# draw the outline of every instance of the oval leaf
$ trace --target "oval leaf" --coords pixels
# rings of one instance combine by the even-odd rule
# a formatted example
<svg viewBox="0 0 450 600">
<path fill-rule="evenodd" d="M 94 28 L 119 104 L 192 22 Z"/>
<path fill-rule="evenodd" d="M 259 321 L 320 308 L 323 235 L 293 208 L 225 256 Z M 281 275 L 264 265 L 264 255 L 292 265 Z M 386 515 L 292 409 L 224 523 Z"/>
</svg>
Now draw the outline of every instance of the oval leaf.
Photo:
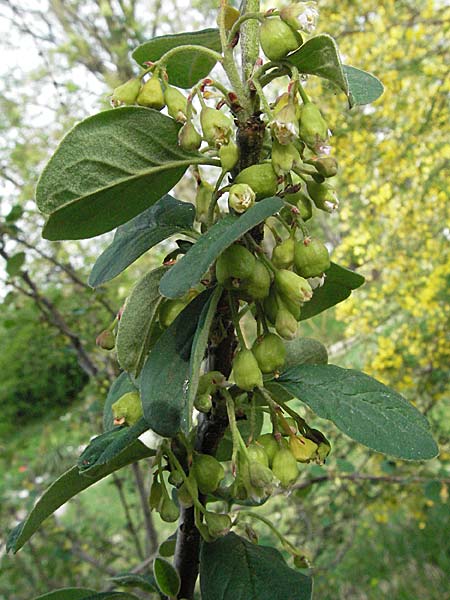
<svg viewBox="0 0 450 600">
<path fill-rule="evenodd" d="M 111 579 L 116 585 L 126 587 L 131 587 L 140 589 L 144 591 L 159 593 L 158 589 L 153 576 L 143 575 L 132 573 L 125 573 L 112 577 Z"/>
<path fill-rule="evenodd" d="M 384 87 L 380 80 L 371 74 L 367 72 L 348 65 L 344 65 L 343 69 L 348 81 L 349 95 L 350 105 L 364 105 L 375 101 L 384 93 Z"/>
<path fill-rule="evenodd" d="M 137 442 L 137 438 L 149 429 L 149 425 L 143 417 L 132 426 L 128 427 L 120 427 L 104 433 L 94 438 L 80 456 L 77 462 L 80 473 L 89 476 L 95 475 L 102 467 L 112 461 L 125 450 Z"/>
<path fill-rule="evenodd" d="M 303 305 L 300 320 L 306 320 L 341 302 L 350 296 L 352 290 L 356 289 L 362 285 L 365 281 L 364 277 L 350 270 L 331 262 L 331 266 L 326 272 L 325 282 L 323 286 L 314 290 L 312 299 Z"/>
<path fill-rule="evenodd" d="M 229 534 L 211 543 L 202 543 L 200 562 L 200 583 L 202 600 L 310 600 L 312 596 L 312 579 L 288 567 L 281 554 L 274 548 L 256 545 L 233 533 Z"/>
<path fill-rule="evenodd" d="M 177 144 L 178 127 L 174 120 L 154 110 L 140 107 L 124 107 L 102 112 L 79 123 L 65 137 L 44 170 L 38 183 L 36 194 L 37 204 L 41 211 L 50 215 L 43 232 L 44 237 L 51 240 L 88 238 L 104 233 L 131 219 L 152 205 L 175 185 L 182 176 L 189 164 L 216 163 L 197 154 L 185 152 Z"/>
<path fill-rule="evenodd" d="M 33 600 L 85 600 L 88 596 L 92 596 L 96 591 L 90 589 L 84 588 L 61 588 L 44 594 L 37 597 Z"/>
<path fill-rule="evenodd" d="M 205 305 L 210 298 L 211 290 L 207 290 L 195 298 L 178 316 L 157 341 L 148 357 L 141 374 L 140 390 L 144 416 L 152 430 L 164 437 L 173 437 L 181 429 L 186 432 L 188 427 L 189 419 L 188 391 L 190 368 L 191 350 L 199 319 Z"/>
<path fill-rule="evenodd" d="M 295 66 L 301 73 L 319 76 L 328 80 L 334 83 L 348 95 L 348 83 L 342 65 L 336 43 L 333 38 L 326 34 L 322 34 L 314 37 L 305 42 L 298 50 L 288 56 L 287 60 Z"/>
<path fill-rule="evenodd" d="M 119 227 L 116 231 L 113 241 L 98 258 L 89 277 L 89 286 L 96 287 L 114 278 L 122 272 L 143 254 L 157 244 L 175 234 L 191 230 L 195 215 L 195 209 L 192 204 L 180 201 L 167 194 L 159 200 L 151 207 L 127 223 Z"/>
<path fill-rule="evenodd" d="M 320 417 L 331 420 L 340 430 L 353 439 L 379 452 L 409 460 L 424 460 L 434 458 L 438 453 L 438 448 L 430 433 L 427 419 L 405 399 L 395 391 L 364 373 L 331 365 L 303 365 L 287 369 L 276 382 L 271 383 L 271 387 L 281 387 L 292 396 L 298 398 L 307 405 Z"/>
<path fill-rule="evenodd" d="M 153 570 L 155 579 L 158 586 L 162 593 L 170 597 L 176 597 L 180 589 L 180 579 L 178 573 L 171 563 L 160 557 L 156 557 L 153 564 Z"/>
<path fill-rule="evenodd" d="M 35 532 L 40 526 L 42 522 L 70 499 L 111 473 L 139 460 L 154 455 L 154 451 L 137 440 L 135 443 L 124 450 L 113 460 L 96 471 L 94 475 L 87 477 L 80 474 L 77 466 L 73 467 L 58 478 L 44 493 L 37 502 L 25 520 L 15 527 L 8 537 L 7 544 L 7 551 L 17 552 Z"/>
<path fill-rule="evenodd" d="M 217 286 L 210 298 L 203 308 L 198 321 L 195 334 L 193 340 L 190 359 L 189 374 L 188 403 L 188 430 L 191 426 L 190 419 L 195 399 L 197 393 L 200 376 L 200 370 L 207 346 L 210 331 L 214 317 L 216 313 L 217 306 L 223 291 L 221 286 Z"/>
<path fill-rule="evenodd" d="M 135 376 L 139 374 L 147 356 L 150 346 L 153 327 L 160 304 L 163 299 L 159 291 L 160 278 L 167 271 L 167 267 L 161 267 L 146 274 L 137 284 L 126 301 L 124 310 L 120 318 L 116 340 L 116 348 L 118 361 L 121 367 Z"/>
<path fill-rule="evenodd" d="M 154 62 L 171 49 L 183 45 L 199 45 L 220 52 L 221 48 L 219 31 L 215 29 L 207 29 L 196 32 L 189 32 L 157 37 L 137 47 L 132 54 L 133 59 L 141 66 L 148 61 Z M 196 50 L 181 52 L 173 56 L 167 63 L 167 71 L 169 78 L 169 83 L 175 86 L 183 88 L 191 88 L 201 79 L 207 76 L 217 62 L 212 58 Z"/>
<path fill-rule="evenodd" d="M 283 207 L 283 201 L 275 197 L 264 199 L 257 203 L 240 217 L 229 215 L 215 223 L 205 234 L 201 236 L 188 251 L 161 279 L 160 290 L 163 296 L 170 298 L 182 297 L 190 288 L 198 284 L 209 268 L 220 254 L 229 246 L 258 224 L 277 212 Z"/>
</svg>

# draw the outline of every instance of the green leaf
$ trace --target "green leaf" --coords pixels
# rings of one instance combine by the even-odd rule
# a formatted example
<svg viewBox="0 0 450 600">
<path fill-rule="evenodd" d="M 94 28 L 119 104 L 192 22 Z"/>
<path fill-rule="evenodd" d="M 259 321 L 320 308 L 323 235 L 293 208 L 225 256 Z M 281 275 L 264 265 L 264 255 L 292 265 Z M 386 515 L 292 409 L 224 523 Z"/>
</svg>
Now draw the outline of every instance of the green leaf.
<svg viewBox="0 0 450 600">
<path fill-rule="evenodd" d="M 87 597 L 82 600 L 139 600 L 139 598 L 133 594 L 126 592 L 117 592 L 111 591 L 113 592 L 99 592 Z"/>
<path fill-rule="evenodd" d="M 217 306 L 223 291 L 221 286 L 217 286 L 213 293 L 203 308 L 198 321 L 197 326 L 192 345 L 189 370 L 188 405 L 188 423 L 187 428 L 190 429 L 191 425 L 190 420 L 197 391 L 200 377 L 200 369 L 206 350 L 210 331 L 213 320 L 216 313 Z"/>
<path fill-rule="evenodd" d="M 331 262 L 331 266 L 326 272 L 325 282 L 323 286 L 314 290 L 312 299 L 303 305 L 300 320 L 306 320 L 341 302 L 350 296 L 352 290 L 356 289 L 364 283 L 364 277 L 350 270 Z"/>
<path fill-rule="evenodd" d="M 337 46 L 333 38 L 326 34 L 322 34 L 311 38 L 306 42 L 296 51 L 288 56 L 287 60 L 295 66 L 301 73 L 319 76 L 328 80 L 334 83 L 348 95 L 348 84 L 339 55 Z"/>
<path fill-rule="evenodd" d="M 103 409 L 103 427 L 106 432 L 116 428 L 114 424 L 114 417 L 112 411 L 112 405 L 120 398 L 127 393 L 137 391 L 137 387 L 133 383 L 127 373 L 123 371 L 112 384 L 108 392 Z"/>
<path fill-rule="evenodd" d="M 320 417 L 331 420 L 341 431 L 353 439 L 379 452 L 409 460 L 425 460 L 435 457 L 438 453 L 438 448 L 430 433 L 427 419 L 405 399 L 398 393 L 364 373 L 331 365 L 302 365 L 288 369 L 276 382 L 271 383 L 271 387 L 281 387 L 292 396 L 298 398 L 307 405 Z"/>
<path fill-rule="evenodd" d="M 6 263 L 6 271 L 9 276 L 12 277 L 19 275 L 21 269 L 25 262 L 26 257 L 24 252 L 20 252 L 15 254 L 9 258 Z"/>
<path fill-rule="evenodd" d="M 209 268 L 220 254 L 229 246 L 240 238 L 248 231 L 282 208 L 283 203 L 279 198 L 271 197 L 258 202 L 240 217 L 229 215 L 217 222 L 202 236 L 196 242 L 188 251 L 161 279 L 160 290 L 163 296 L 170 298 L 182 297 L 190 288 L 198 284 Z"/>
<path fill-rule="evenodd" d="M 36 192 L 37 204 L 41 211 L 50 215 L 42 233 L 45 238 L 52 240 L 89 238 L 104 233 L 131 219 L 151 206 L 179 181 L 189 164 L 216 163 L 195 153 L 189 153 L 178 147 L 177 138 L 179 127 L 174 120 L 155 110 L 141 107 L 125 107 L 118 109 L 105 111 L 84 120 L 73 128 L 62 141 L 41 175 Z"/>
<path fill-rule="evenodd" d="M 256 545 L 233 533 L 228 534 L 211 543 L 202 543 L 200 561 L 200 584 L 202 600 L 310 600 L 312 596 L 312 580 L 299 572 L 288 567 L 281 554 L 274 548 Z"/>
<path fill-rule="evenodd" d="M 348 81 L 349 95 L 350 105 L 364 105 L 375 101 L 384 93 L 384 87 L 380 80 L 371 74 L 367 72 L 348 65 L 344 65 L 343 69 Z"/>
<path fill-rule="evenodd" d="M 132 426 L 128 427 L 117 427 L 94 438 L 81 454 L 77 462 L 80 473 L 88 477 L 95 476 L 102 467 L 112 461 L 121 453 L 129 447 L 137 443 L 137 438 L 149 429 L 149 425 L 143 417 Z M 152 451 L 154 455 L 156 451 Z"/>
<path fill-rule="evenodd" d="M 181 429 L 186 432 L 189 421 L 187 396 L 189 381 L 191 350 L 199 319 L 205 305 L 209 300 L 211 291 L 207 290 L 195 298 L 178 316 L 159 338 L 149 355 L 141 373 L 140 390 L 144 416 L 152 430 L 164 437 L 173 437 Z"/>
<path fill-rule="evenodd" d="M 160 267 L 146 274 L 135 286 L 127 300 L 119 322 L 116 340 L 116 349 L 118 362 L 124 370 L 128 371 L 136 377 L 140 372 L 150 349 L 155 320 L 157 316 L 159 307 L 163 299 L 159 291 L 160 279 L 167 270 L 167 267 Z"/>
<path fill-rule="evenodd" d="M 146 457 L 154 455 L 154 451 L 138 441 L 123 451 L 112 461 L 98 470 L 92 477 L 87 477 L 80 474 L 77 466 L 72 467 L 57 479 L 44 493 L 24 521 L 14 528 L 7 539 L 7 551 L 17 552 L 35 532 L 44 520 L 52 514 L 67 501 L 103 478 L 127 465 Z"/>
<path fill-rule="evenodd" d="M 37 597 L 33 600 L 85 600 L 89 596 L 90 596 L 96 592 L 90 589 L 84 588 L 61 588 L 44 594 Z"/>
<path fill-rule="evenodd" d="M 158 586 L 162 593 L 170 597 L 176 597 L 180 589 L 180 579 L 178 573 L 171 563 L 160 557 L 156 557 L 153 564 L 153 568 L 154 576 Z"/>
<path fill-rule="evenodd" d="M 112 577 L 111 580 L 117 585 L 128 587 L 134 587 L 146 591 L 157 593 L 159 593 L 156 583 L 153 576 L 141 575 L 133 573 L 125 573 Z"/>
<path fill-rule="evenodd" d="M 219 33 L 218 29 L 207 29 L 196 32 L 189 32 L 157 37 L 137 47 L 132 54 L 133 59 L 142 67 L 146 61 L 155 61 L 168 51 L 182 45 L 199 45 L 220 52 L 221 46 Z M 185 89 L 193 87 L 199 80 L 207 76 L 217 62 L 212 57 L 208 57 L 203 52 L 192 51 L 184 51 L 174 55 L 167 63 L 167 71 L 170 84 Z"/>
<path fill-rule="evenodd" d="M 116 231 L 113 241 L 98 258 L 91 272 L 89 279 L 89 286 L 96 287 L 114 278 L 122 272 L 143 254 L 157 244 L 175 234 L 191 230 L 195 215 L 195 209 L 192 204 L 180 201 L 167 194 L 158 200 L 155 204 L 127 223 L 119 227 Z"/>
</svg>

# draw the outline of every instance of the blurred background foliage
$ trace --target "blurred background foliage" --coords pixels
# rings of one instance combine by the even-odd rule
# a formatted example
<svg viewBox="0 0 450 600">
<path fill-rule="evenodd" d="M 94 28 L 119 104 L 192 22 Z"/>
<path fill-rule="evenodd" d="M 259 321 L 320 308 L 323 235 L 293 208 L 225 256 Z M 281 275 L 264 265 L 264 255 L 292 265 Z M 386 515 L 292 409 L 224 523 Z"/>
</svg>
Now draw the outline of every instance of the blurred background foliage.
<svg viewBox="0 0 450 600">
<path fill-rule="evenodd" d="M 377 74 L 387 87 L 384 96 L 372 106 L 348 111 L 342 94 L 312 78 L 306 83 L 313 97 L 318 98 L 333 132 L 332 144 L 341 168 L 337 183 L 342 207 L 337 216 L 321 220 L 321 232 L 337 261 L 364 274 L 368 283 L 342 305 L 303 324 L 301 334 L 320 338 L 330 349 L 331 362 L 363 369 L 396 388 L 427 414 L 441 447 L 440 458 L 425 464 L 394 461 L 356 446 L 323 421 L 319 425 L 333 442 L 333 454 L 325 467 L 307 466 L 292 495 L 273 498 L 263 510 L 302 548 L 316 570 L 316 597 L 322 600 L 449 599 L 447 579 L 450 570 L 449 513 L 448 509 L 450 408 L 448 378 L 448 299 L 450 218 L 448 184 L 450 158 L 448 52 L 450 9 L 445 0 L 321 1 L 319 30 L 335 36 L 344 61 Z M 5 63 L 0 74 L 1 145 L 0 150 L 0 372 L 0 520 L 0 600 L 27 600 L 38 592 L 65 585 L 87 585 L 101 590 L 117 572 L 133 568 L 144 573 L 157 537 L 160 542 L 173 530 L 156 517 L 150 524 L 144 510 L 149 481 L 148 466 L 131 467 L 87 491 L 55 514 L 16 557 L 4 556 L 5 535 L 49 483 L 73 463 L 90 437 L 100 432 L 102 404 L 116 369 L 112 356 L 95 348 L 95 335 L 111 322 L 135 280 L 167 253 L 164 244 L 106 287 L 94 292 L 85 284 L 91 266 L 110 238 L 110 233 L 95 240 L 50 245 L 39 238 L 43 221 L 33 202 L 34 186 L 42 166 L 64 132 L 78 119 L 107 107 L 109 90 L 134 72 L 129 50 L 154 35 L 215 25 L 215 2 L 121 0 L 0 0 L 1 45 Z M 273 542 L 267 530 L 257 528 L 261 541 Z M 178 187 L 178 197 L 190 198 L 191 191 Z"/>
</svg>

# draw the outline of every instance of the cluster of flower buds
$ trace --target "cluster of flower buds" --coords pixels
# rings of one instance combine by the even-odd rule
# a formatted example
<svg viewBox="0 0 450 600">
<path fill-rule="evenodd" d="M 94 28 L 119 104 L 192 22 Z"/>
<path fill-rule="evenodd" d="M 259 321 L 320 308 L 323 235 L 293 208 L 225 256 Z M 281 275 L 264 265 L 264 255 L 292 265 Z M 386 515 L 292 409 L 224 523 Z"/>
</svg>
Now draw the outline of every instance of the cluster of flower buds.
<svg viewBox="0 0 450 600">
<path fill-rule="evenodd" d="M 112 105 L 116 107 L 126 105 L 137 105 L 160 110 L 166 107 L 169 115 L 178 122 L 183 123 L 186 121 L 187 109 L 187 99 L 182 92 L 175 87 L 169 85 L 164 77 L 161 80 L 156 72 L 148 78 L 145 82 L 139 77 L 134 78 L 121 85 L 114 89 L 111 98 Z"/>
</svg>

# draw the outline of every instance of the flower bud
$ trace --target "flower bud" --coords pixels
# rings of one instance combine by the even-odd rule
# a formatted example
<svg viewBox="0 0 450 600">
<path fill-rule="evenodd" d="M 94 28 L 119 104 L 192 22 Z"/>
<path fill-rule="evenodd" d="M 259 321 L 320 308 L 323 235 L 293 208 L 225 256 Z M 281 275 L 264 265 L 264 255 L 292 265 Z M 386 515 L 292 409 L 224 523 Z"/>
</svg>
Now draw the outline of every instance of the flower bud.
<svg viewBox="0 0 450 600">
<path fill-rule="evenodd" d="M 219 147 L 224 144 L 228 144 L 231 136 L 233 123 L 229 117 L 224 114 L 219 110 L 209 107 L 205 107 L 201 110 L 200 119 L 203 135 L 203 136 L 210 146 Z"/>
<path fill-rule="evenodd" d="M 204 516 L 206 525 L 208 529 L 209 534 L 214 538 L 228 534 L 231 528 L 232 524 L 231 519 L 228 514 L 220 514 L 210 511 L 206 511 Z"/>
<path fill-rule="evenodd" d="M 301 191 L 292 194 L 288 194 L 285 196 L 285 200 L 290 203 L 296 206 L 299 211 L 300 217 L 305 221 L 309 220 L 312 216 L 312 205 L 310 199 Z"/>
<path fill-rule="evenodd" d="M 214 393 L 219 387 L 223 387 L 225 385 L 226 379 L 224 375 L 219 371 L 209 371 L 200 377 L 198 387 L 198 391 L 200 394 L 205 393 Z"/>
<path fill-rule="evenodd" d="M 150 491 L 149 500 L 149 505 L 152 510 L 158 510 L 162 499 L 163 492 L 161 483 L 154 477 Z"/>
<path fill-rule="evenodd" d="M 233 372 L 236 385 L 244 391 L 251 391 L 256 387 L 263 387 L 263 379 L 262 374 L 256 359 L 251 351 L 244 348 L 237 353 L 233 361 Z"/>
<path fill-rule="evenodd" d="M 136 101 L 139 105 L 155 109 L 160 110 L 165 106 L 164 95 L 160 81 L 157 76 L 153 76 L 145 82 L 138 95 Z"/>
<path fill-rule="evenodd" d="M 278 178 L 270 163 L 262 163 L 248 167 L 240 172 L 237 176 L 234 181 L 235 184 L 245 183 L 249 185 L 255 193 L 258 200 L 274 196 L 278 187 Z"/>
<path fill-rule="evenodd" d="M 317 208 L 330 213 L 334 212 L 339 207 L 339 201 L 333 187 L 326 183 L 318 183 L 314 181 L 307 181 L 307 187 L 308 193 Z"/>
<path fill-rule="evenodd" d="M 202 141 L 202 137 L 197 131 L 191 121 L 187 121 L 180 130 L 178 134 L 178 142 L 181 148 L 187 151 L 194 151 L 199 149 L 201 145 Z"/>
<path fill-rule="evenodd" d="M 186 122 L 187 106 L 187 99 L 182 92 L 181 92 L 176 88 L 172 86 L 168 85 L 164 92 L 164 100 L 168 110 L 169 115 L 176 121 L 182 123 Z"/>
<path fill-rule="evenodd" d="M 263 307 L 264 309 L 265 315 L 272 324 L 275 324 L 276 317 L 279 309 L 279 299 L 274 288 L 273 284 L 270 289 L 268 297 L 264 299 Z"/>
<path fill-rule="evenodd" d="M 96 341 L 96 345 L 105 350 L 110 350 L 114 349 L 115 345 L 115 338 L 114 333 L 110 330 L 104 330 L 97 336 Z"/>
<path fill-rule="evenodd" d="M 255 194 L 251 187 L 248 184 L 242 183 L 232 185 L 229 191 L 229 195 L 228 202 L 229 207 L 239 214 L 246 212 L 255 202 Z"/>
<path fill-rule="evenodd" d="M 273 109 L 273 115 L 276 116 L 287 104 L 292 103 L 294 104 L 296 113 L 297 121 L 300 117 L 300 108 L 301 108 L 296 95 L 293 97 L 289 92 L 285 92 L 279 96 L 276 100 Z"/>
<path fill-rule="evenodd" d="M 280 337 L 273 333 L 268 333 L 256 341 L 252 348 L 252 351 L 258 363 L 259 367 L 264 374 L 272 373 L 282 368 L 284 364 L 286 356 L 286 349 Z"/>
<path fill-rule="evenodd" d="M 292 238 L 288 238 L 275 247 L 273 251 L 272 258 L 272 262 L 275 267 L 279 269 L 288 269 L 292 266 L 294 259 L 294 254 L 295 240 Z"/>
<path fill-rule="evenodd" d="M 290 450 L 298 462 L 309 462 L 315 457 L 318 445 L 311 440 L 303 436 L 291 436 L 289 439 L 289 446 Z"/>
<path fill-rule="evenodd" d="M 285 298 L 298 305 L 303 302 L 310 300 L 312 296 L 312 290 L 309 284 L 305 279 L 294 273 L 285 269 L 279 269 L 275 275 L 275 284 L 276 290 L 281 296 L 283 300 Z"/>
<path fill-rule="evenodd" d="M 194 408 L 198 411 L 204 413 L 209 413 L 212 407 L 212 397 L 210 393 L 205 393 L 200 395 L 197 395 L 194 401 Z"/>
<path fill-rule="evenodd" d="M 202 494 L 206 494 L 211 493 L 216 490 L 225 475 L 224 467 L 215 457 L 204 454 L 196 454 L 194 457 L 192 471 L 197 482 L 198 488 Z"/>
<path fill-rule="evenodd" d="M 275 321 L 275 327 L 277 332 L 283 339 L 290 340 L 295 338 L 297 334 L 298 325 L 297 320 L 292 313 L 288 310 L 284 304 L 282 304 L 278 311 Z"/>
<path fill-rule="evenodd" d="M 332 177 L 336 175 L 338 171 L 338 166 L 337 162 L 335 158 L 330 156 L 318 156 L 320 157 L 315 157 L 305 162 L 314 166 L 319 174 L 324 178 L 328 178 Z"/>
<path fill-rule="evenodd" d="M 189 489 L 185 482 L 177 490 L 177 498 L 180 505 L 186 508 L 193 506 L 194 500 Z M 191 470 L 188 477 L 189 483 L 189 488 L 194 491 L 196 497 L 198 496 L 197 485 L 196 480 Z"/>
<path fill-rule="evenodd" d="M 271 466 L 275 455 L 279 448 L 279 444 L 271 433 L 268 433 L 261 436 L 257 439 L 257 444 L 261 445 L 265 450 L 266 454 L 268 458 L 269 466 Z"/>
<path fill-rule="evenodd" d="M 300 119 L 299 136 L 306 144 L 311 149 L 317 151 L 325 144 L 328 139 L 328 126 L 326 122 L 323 118 L 320 111 L 316 105 L 311 102 L 308 102 L 302 106 L 300 114 Z"/>
<path fill-rule="evenodd" d="M 260 30 L 260 43 L 264 53 L 269 60 L 277 61 L 282 59 L 289 53 L 297 49 L 303 42 L 301 35 L 278 17 L 267 17 L 262 24 Z"/>
<path fill-rule="evenodd" d="M 162 328 L 168 328 L 187 305 L 189 303 L 183 299 L 175 299 L 173 300 L 166 300 L 161 303 L 159 310 L 159 322 Z"/>
<path fill-rule="evenodd" d="M 299 126 L 296 112 L 296 108 L 293 102 L 289 102 L 280 110 L 271 124 L 272 133 L 278 142 L 282 145 L 290 144 L 297 140 L 299 133 Z"/>
<path fill-rule="evenodd" d="M 254 268 L 249 277 L 243 283 L 240 289 L 244 293 L 245 297 L 249 297 L 253 300 L 261 300 L 265 298 L 269 295 L 271 280 L 269 272 L 265 266 L 260 260 L 256 260 Z"/>
<path fill-rule="evenodd" d="M 316 2 L 298 2 L 300 3 L 295 3 L 281 9 L 280 14 L 281 19 L 291 27 L 296 30 L 301 30 L 311 34 L 315 30 L 319 14 Z"/>
<path fill-rule="evenodd" d="M 142 405 L 139 393 L 137 392 L 128 392 L 118 399 L 111 407 L 114 419 L 114 424 L 120 425 L 124 424 L 130 426 L 134 425 L 143 415 Z"/>
<path fill-rule="evenodd" d="M 282 487 L 288 487 L 296 481 L 299 472 L 296 459 L 288 448 L 280 448 L 276 453 L 273 459 L 272 467 L 272 471 L 279 481 Z"/>
<path fill-rule="evenodd" d="M 134 78 L 121 85 L 114 89 L 111 99 L 112 106 L 118 106 L 123 104 L 127 105 L 131 105 L 135 103 L 139 93 L 141 86 L 141 80 L 138 78 Z"/>
<path fill-rule="evenodd" d="M 255 267 L 256 259 L 254 255 L 246 248 L 238 244 L 233 244 L 226 249 L 219 257 L 216 263 L 216 276 L 219 283 L 228 287 L 233 280 L 238 280 L 250 278 Z"/>
<path fill-rule="evenodd" d="M 296 272 L 303 277 L 308 278 L 321 276 L 323 272 L 330 268 L 330 259 L 328 251 L 325 245 L 320 241 L 314 238 L 313 239 L 307 238 L 303 241 L 297 242 L 295 245 L 295 250 L 294 263 Z"/>
<path fill-rule="evenodd" d="M 264 465 L 259 462 L 250 462 L 249 465 L 249 469 L 250 483 L 253 487 L 262 489 L 264 491 L 264 495 L 268 495 L 272 492 L 273 488 L 274 478 L 274 473 L 268 468 L 270 467 Z"/>
<path fill-rule="evenodd" d="M 278 176 L 283 176 L 291 171 L 301 160 L 300 155 L 294 144 L 290 143 L 283 145 L 281 144 L 275 139 L 272 146 L 272 152 L 271 157 L 273 169 Z"/>
<path fill-rule="evenodd" d="M 224 171 L 231 171 L 236 165 L 239 159 L 239 151 L 237 145 L 231 140 L 226 144 L 222 145 L 219 150 L 219 157 L 221 162 L 221 166 Z"/>
<path fill-rule="evenodd" d="M 197 191 L 195 200 L 196 212 L 196 219 L 198 222 L 206 224 L 208 219 L 208 214 L 214 188 L 209 182 L 202 180 L 198 183 Z"/>
<path fill-rule="evenodd" d="M 162 520 L 169 523 L 177 521 L 179 517 L 179 508 L 171 498 L 167 495 L 163 494 L 163 496 L 159 508 L 159 513 Z"/>
<path fill-rule="evenodd" d="M 264 446 L 256 442 L 252 442 L 247 448 L 248 456 L 250 463 L 257 462 L 266 467 L 270 466 L 269 465 L 269 458 L 264 448 Z"/>
</svg>

